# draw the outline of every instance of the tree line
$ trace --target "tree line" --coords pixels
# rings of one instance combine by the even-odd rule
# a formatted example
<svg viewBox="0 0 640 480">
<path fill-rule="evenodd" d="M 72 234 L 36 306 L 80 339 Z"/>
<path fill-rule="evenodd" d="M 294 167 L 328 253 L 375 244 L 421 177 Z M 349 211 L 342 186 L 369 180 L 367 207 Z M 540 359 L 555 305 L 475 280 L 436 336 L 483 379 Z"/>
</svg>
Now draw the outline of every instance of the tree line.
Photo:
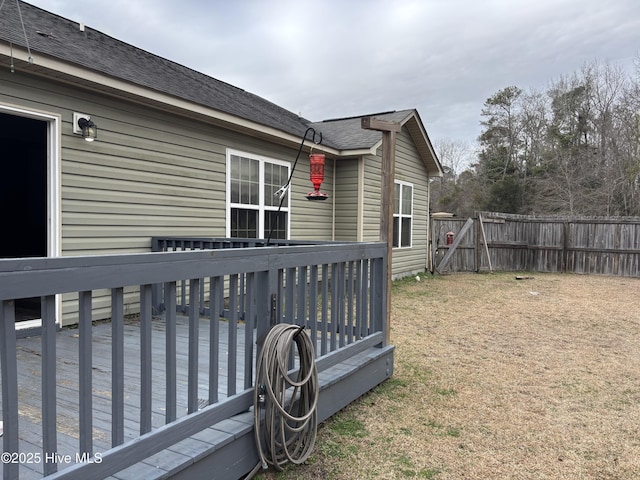
<svg viewBox="0 0 640 480">
<path fill-rule="evenodd" d="M 432 211 L 446 211 L 469 217 L 478 210 L 525 214 L 556 215 L 640 216 L 640 56 L 635 61 L 635 71 L 630 75 L 620 66 L 597 62 L 587 64 L 579 71 L 552 81 L 546 91 L 524 90 L 516 86 L 509 86 L 497 92 L 485 101 L 481 114 L 481 133 L 470 165 L 462 171 L 462 165 L 470 149 L 465 143 L 445 140 L 436 143 L 435 147 L 445 171 L 444 178 L 433 180 Z"/>
</svg>

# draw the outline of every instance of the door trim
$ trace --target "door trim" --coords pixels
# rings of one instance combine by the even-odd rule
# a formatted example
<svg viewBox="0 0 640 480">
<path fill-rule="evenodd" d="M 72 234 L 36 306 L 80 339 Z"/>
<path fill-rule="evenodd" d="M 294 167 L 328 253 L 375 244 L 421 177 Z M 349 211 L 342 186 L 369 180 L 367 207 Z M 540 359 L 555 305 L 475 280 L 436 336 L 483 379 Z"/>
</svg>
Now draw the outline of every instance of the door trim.
<svg viewBox="0 0 640 480">
<path fill-rule="evenodd" d="M 46 154 L 47 170 L 47 257 L 53 257 L 61 256 L 61 130 L 62 118 L 60 114 L 8 104 L 0 103 L 0 113 L 40 120 L 47 122 L 47 150 Z M 21 330 L 41 328 L 41 319 L 36 319 L 16 323 L 16 329 Z M 56 294 L 56 324 L 61 325 L 61 296 Z"/>
</svg>

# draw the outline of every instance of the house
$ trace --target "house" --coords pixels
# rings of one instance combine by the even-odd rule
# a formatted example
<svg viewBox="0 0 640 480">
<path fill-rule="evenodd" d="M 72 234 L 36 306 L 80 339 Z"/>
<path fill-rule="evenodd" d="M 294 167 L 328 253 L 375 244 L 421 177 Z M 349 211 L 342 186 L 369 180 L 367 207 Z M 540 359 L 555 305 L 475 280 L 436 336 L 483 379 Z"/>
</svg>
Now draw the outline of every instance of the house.
<svg viewBox="0 0 640 480">
<path fill-rule="evenodd" d="M 117 40 L 102 33 L 23 2 L 3 2 L 0 18 L 0 132 L 4 144 L 5 172 L 1 186 L 3 211 L 9 213 L 14 235 L 1 241 L 1 257 L 78 255 L 150 251 L 150 239 L 154 235 L 267 237 L 272 216 L 279 215 L 278 235 L 293 239 L 358 241 L 379 239 L 381 132 L 362 130 L 359 117 L 311 122 L 253 94 Z M 430 178 L 443 174 L 417 110 L 405 110 L 374 115 L 403 124 L 396 148 L 396 220 L 398 235 L 393 271 L 395 277 L 423 271 L 426 264 Z M 309 181 L 308 141 L 293 177 L 291 192 L 277 215 L 278 199 L 270 194 L 285 184 L 303 134 L 312 126 L 323 138 L 312 150 L 326 155 L 325 180 L 321 189 L 330 195 L 326 202 L 308 202 L 304 197 L 312 187 Z M 85 116 L 97 125 L 97 141 L 84 142 L 76 122 Z M 240 189 L 263 188 L 265 193 L 231 198 L 231 184 L 235 182 Z M 242 178 L 233 178 L 235 170 L 242 171 Z"/>
<path fill-rule="evenodd" d="M 4 173 L 0 182 L 0 203 L 5 216 L 5 232 L 0 239 L 0 345 L 5 453 L 23 451 L 24 444 L 41 445 L 43 452 L 77 452 L 88 455 L 107 448 L 101 464 L 75 465 L 58 474 L 55 466 L 4 465 L 5 479 L 34 474 L 64 478 L 104 478 L 97 474 L 133 467 L 128 478 L 191 477 L 200 469 L 228 469 L 222 478 L 237 478 L 255 463 L 252 428 L 245 418 L 251 402 L 255 343 L 250 331 L 260 338 L 274 322 L 287 321 L 308 327 L 317 342 L 321 387 L 319 420 L 326 418 L 393 374 L 393 345 L 389 345 L 385 274 L 388 256 L 386 247 L 370 241 L 379 239 L 381 133 L 362 129 L 360 117 L 311 122 L 260 97 L 20 1 L 0 2 L 0 133 Z M 424 271 L 428 250 L 429 179 L 442 173 L 417 110 L 377 113 L 376 118 L 400 123 L 396 152 L 394 277 Z M 326 244 L 278 249 L 150 255 L 153 237 L 268 237 L 307 241 Z M 183 280 L 192 307 L 207 291 L 210 314 L 204 321 L 195 308 L 189 308 L 183 334 L 176 335 L 176 308 L 167 308 L 164 318 L 156 322 L 151 312 L 152 286 L 163 285 L 169 305 L 176 305 Z M 308 202 L 310 152 L 325 154 L 324 202 Z M 30 326 L 30 319 L 16 323 L 20 310 L 32 308 L 26 299 L 34 299 L 42 327 L 42 341 L 30 337 L 17 344 L 20 330 Z M 310 127 L 323 142 L 305 141 L 299 163 L 294 163 L 303 137 Z M 137 307 L 137 323 L 122 327 L 128 304 Z M 64 330 L 66 340 L 56 339 L 56 326 L 79 323 L 78 331 Z M 281 205 L 276 195 L 292 176 L 291 185 Z M 177 356 L 175 338 L 190 339 Z M 104 324 L 91 328 L 93 319 L 111 318 L 110 325 Z M 70 347 L 57 355 L 55 344 L 69 341 Z M 203 372 L 198 361 L 199 350 L 208 356 Z M 180 441 L 189 444 L 177 454 L 170 449 Z M 199 335 L 199 321 L 213 334 Z M 209 406 L 199 411 L 201 397 L 208 398 Z M 216 330 L 219 322 L 228 330 L 226 337 Z M 64 389 L 56 383 L 65 375 Z M 187 452 L 196 444 L 204 450 Z"/>
</svg>

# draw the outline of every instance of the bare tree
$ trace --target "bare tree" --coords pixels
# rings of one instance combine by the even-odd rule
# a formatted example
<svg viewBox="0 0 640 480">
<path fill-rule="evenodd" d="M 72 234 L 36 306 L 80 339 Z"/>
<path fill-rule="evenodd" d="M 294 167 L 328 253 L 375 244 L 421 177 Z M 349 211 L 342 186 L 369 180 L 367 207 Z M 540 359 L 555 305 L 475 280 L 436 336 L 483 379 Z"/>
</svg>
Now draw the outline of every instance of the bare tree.
<svg viewBox="0 0 640 480">
<path fill-rule="evenodd" d="M 449 139 L 445 138 L 439 138 L 434 143 L 434 148 L 442 165 L 450 169 L 454 177 L 454 183 L 457 178 L 465 169 L 469 167 L 472 162 L 473 151 L 469 143 L 462 140 Z"/>
</svg>

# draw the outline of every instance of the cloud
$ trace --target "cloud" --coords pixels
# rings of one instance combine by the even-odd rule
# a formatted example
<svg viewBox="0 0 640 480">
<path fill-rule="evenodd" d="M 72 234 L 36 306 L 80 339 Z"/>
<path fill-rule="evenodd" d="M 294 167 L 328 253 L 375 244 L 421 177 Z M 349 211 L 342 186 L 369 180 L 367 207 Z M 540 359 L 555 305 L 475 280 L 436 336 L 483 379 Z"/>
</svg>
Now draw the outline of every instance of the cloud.
<svg viewBox="0 0 640 480">
<path fill-rule="evenodd" d="M 544 90 L 551 80 L 578 70 L 586 63 L 594 60 L 619 62 L 630 68 L 640 46 L 640 3 L 636 0 L 439 0 L 394 0 L 325 0 L 321 2 L 305 0 L 247 0 L 240 2 L 196 0 L 171 1 L 167 0 L 111 0 L 98 5 L 66 0 L 30 0 L 34 4 L 97 29 L 115 37 L 249 91 L 314 121 L 394 109 L 417 108 L 432 138 L 462 139 L 473 143 L 479 133 L 480 114 L 484 100 L 508 85 Z"/>
</svg>

